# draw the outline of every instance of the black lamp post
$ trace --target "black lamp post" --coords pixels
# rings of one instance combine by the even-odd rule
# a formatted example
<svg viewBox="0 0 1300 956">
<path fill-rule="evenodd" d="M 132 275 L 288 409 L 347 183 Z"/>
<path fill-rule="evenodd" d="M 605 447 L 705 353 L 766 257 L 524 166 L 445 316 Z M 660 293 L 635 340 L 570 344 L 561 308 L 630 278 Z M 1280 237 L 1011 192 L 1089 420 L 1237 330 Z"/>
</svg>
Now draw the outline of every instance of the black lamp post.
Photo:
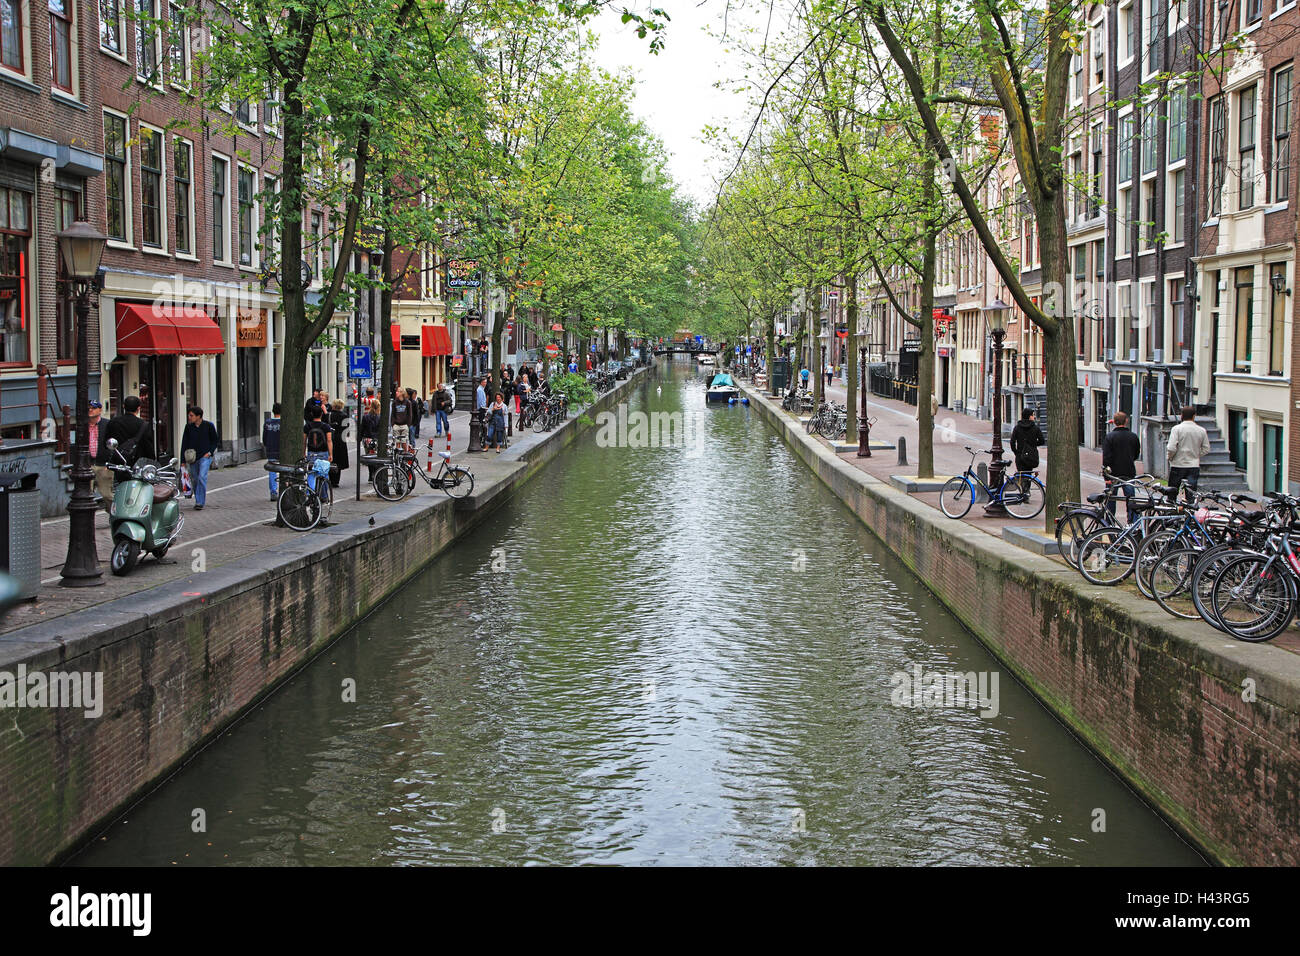
<svg viewBox="0 0 1300 956">
<path fill-rule="evenodd" d="M 1010 306 L 998 299 L 985 309 L 986 318 L 993 341 L 993 441 L 989 474 L 989 489 L 1000 488 L 1004 478 L 1003 452 L 1001 430 L 1001 405 L 1003 340 L 1007 330 L 1007 314 Z M 992 516 L 1004 516 L 1009 514 L 1000 500 L 994 500 L 984 509 L 986 514 Z"/>
<path fill-rule="evenodd" d="M 106 239 L 86 221 L 79 219 L 57 237 L 65 272 L 73 285 L 77 326 L 76 417 L 76 437 L 71 475 L 74 485 L 69 507 L 69 537 L 67 554 L 60 584 L 66 587 L 88 587 L 102 584 L 95 538 L 94 520 L 96 508 L 92 492 L 93 473 L 89 457 L 89 376 L 88 322 L 91 290 L 96 287 L 96 279 Z"/>
<path fill-rule="evenodd" d="M 859 363 L 861 384 L 860 383 L 861 408 L 858 421 L 859 445 L 857 452 L 857 457 L 872 457 L 869 445 L 869 430 L 870 426 L 867 417 L 867 346 L 859 347 L 860 357 Z"/>
</svg>

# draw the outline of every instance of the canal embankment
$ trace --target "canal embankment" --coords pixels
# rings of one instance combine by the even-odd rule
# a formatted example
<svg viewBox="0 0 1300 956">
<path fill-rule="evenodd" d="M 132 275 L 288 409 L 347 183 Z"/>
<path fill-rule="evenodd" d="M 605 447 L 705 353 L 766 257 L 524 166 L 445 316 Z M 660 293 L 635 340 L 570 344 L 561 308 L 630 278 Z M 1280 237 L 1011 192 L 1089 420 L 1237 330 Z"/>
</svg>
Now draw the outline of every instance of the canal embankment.
<svg viewBox="0 0 1300 956">
<path fill-rule="evenodd" d="M 39 681 L 45 689 L 39 700 L 29 691 L 0 712 L 0 864 L 42 864 L 60 859 L 165 777 L 477 525 L 591 426 L 594 413 L 617 404 L 643 375 L 640 369 L 581 415 L 572 417 L 552 432 L 496 455 L 468 460 L 477 477 L 473 496 L 457 501 L 440 494 L 420 496 L 311 532 L 135 593 L 7 632 L 0 641 L 0 673 Z M 66 690 L 99 687 L 88 707 L 49 707 L 58 680 Z"/>
<path fill-rule="evenodd" d="M 754 407 L 796 454 L 997 658 L 1061 720 L 1165 818 L 1211 858 L 1225 865 L 1295 865 L 1300 862 L 1300 657 L 1282 648 L 1236 642 L 1203 624 L 1173 619 L 1157 606 L 1117 589 L 1092 586 L 1063 564 L 1025 550 L 956 520 L 843 460 L 755 388 L 743 386 Z"/>
</svg>

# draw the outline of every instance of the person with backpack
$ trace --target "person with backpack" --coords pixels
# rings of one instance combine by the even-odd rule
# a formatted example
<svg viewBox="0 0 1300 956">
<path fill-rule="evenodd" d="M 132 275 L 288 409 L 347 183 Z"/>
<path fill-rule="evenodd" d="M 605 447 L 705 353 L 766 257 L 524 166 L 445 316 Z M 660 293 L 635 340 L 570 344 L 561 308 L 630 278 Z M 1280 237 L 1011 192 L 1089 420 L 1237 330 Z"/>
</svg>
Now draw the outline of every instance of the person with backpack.
<svg viewBox="0 0 1300 956">
<path fill-rule="evenodd" d="M 411 409 L 411 419 L 410 440 L 413 445 L 420 437 L 420 425 L 423 414 L 424 405 L 421 396 L 412 388 L 407 388 L 407 394 Z"/>
<path fill-rule="evenodd" d="M 191 407 L 186 414 L 188 422 L 183 432 L 181 445 L 182 457 L 190 474 L 195 503 L 195 512 L 205 507 L 207 478 L 215 451 L 219 449 L 220 441 L 214 424 L 203 420 L 203 409 L 197 405 Z"/>
<path fill-rule="evenodd" d="M 412 419 L 411 403 L 405 392 L 399 389 L 395 393 L 394 401 L 391 407 L 391 435 L 394 441 L 400 444 L 408 443 L 409 430 Z"/>
<path fill-rule="evenodd" d="M 319 460 L 331 461 L 333 457 L 333 434 L 330 424 L 322 420 L 322 410 L 319 406 L 314 408 L 312 420 L 304 425 L 305 448 L 309 466 L 308 484 L 315 492 L 317 476 L 310 466 Z"/>
<path fill-rule="evenodd" d="M 273 404 L 271 417 L 265 421 L 262 433 L 262 443 L 268 461 L 278 462 L 280 452 L 281 404 L 277 402 Z M 278 494 L 278 475 L 274 472 L 268 472 L 268 482 L 271 501 L 276 501 Z"/>
<path fill-rule="evenodd" d="M 1040 465 L 1038 447 L 1044 443 L 1042 432 L 1035 420 L 1035 410 L 1027 405 L 1023 410 L 1021 418 L 1012 431 L 1010 439 L 1010 447 L 1015 459 L 1016 471 L 1032 471 Z"/>
<path fill-rule="evenodd" d="M 141 399 L 136 396 L 127 396 L 123 401 L 123 412 L 112 418 L 107 429 L 107 439 L 117 439 L 118 445 L 116 450 L 129 465 L 133 465 L 140 458 L 150 459 L 154 457 L 154 442 L 149 423 L 140 417 Z M 117 460 L 110 452 L 110 460 Z"/>
</svg>

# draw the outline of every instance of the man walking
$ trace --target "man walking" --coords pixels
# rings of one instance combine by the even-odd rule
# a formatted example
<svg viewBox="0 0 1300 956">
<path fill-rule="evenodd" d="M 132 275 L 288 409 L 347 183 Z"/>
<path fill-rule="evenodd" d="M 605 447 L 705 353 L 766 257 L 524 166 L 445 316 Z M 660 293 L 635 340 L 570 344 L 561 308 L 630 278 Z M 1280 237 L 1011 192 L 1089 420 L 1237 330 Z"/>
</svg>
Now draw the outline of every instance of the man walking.
<svg viewBox="0 0 1300 956">
<path fill-rule="evenodd" d="M 486 409 L 488 404 L 487 397 L 488 378 L 484 377 L 480 381 L 475 394 L 475 412 Z"/>
<path fill-rule="evenodd" d="M 281 403 L 273 403 L 272 416 L 265 421 L 262 434 L 262 441 L 267 460 L 278 462 L 280 453 Z M 271 501 L 276 501 L 278 488 L 278 475 L 274 472 L 268 472 L 268 482 Z"/>
<path fill-rule="evenodd" d="M 119 451 L 128 465 L 133 465 L 138 458 L 150 459 L 154 457 L 154 444 L 150 424 L 140 417 L 141 399 L 133 395 L 123 399 L 123 412 L 110 421 L 107 431 L 107 439 L 117 439 Z"/>
<path fill-rule="evenodd" d="M 441 437 L 444 431 L 449 432 L 449 416 L 452 406 L 451 396 L 448 388 L 445 384 L 436 390 L 433 401 L 437 436 Z"/>
<path fill-rule="evenodd" d="M 1139 437 L 1127 427 L 1128 416 L 1124 411 L 1117 411 L 1113 417 L 1114 428 L 1104 438 L 1102 448 L 1103 471 L 1108 470 L 1110 475 L 1107 481 L 1108 489 L 1113 480 L 1126 481 L 1136 477 L 1136 461 L 1141 459 L 1141 447 Z M 1122 487 L 1126 498 L 1126 519 L 1131 524 L 1135 517 L 1133 500 L 1134 492 L 1132 485 L 1127 484 Z M 1112 518 L 1117 510 L 1114 497 L 1108 497 L 1105 506 Z"/>
<path fill-rule="evenodd" d="M 423 414 L 424 406 L 420 395 L 412 388 L 407 388 L 407 395 L 411 405 L 411 418 L 410 439 L 413 445 L 420 437 L 420 425 Z"/>
<path fill-rule="evenodd" d="M 92 399 L 89 403 L 89 424 L 88 433 L 90 461 L 93 469 L 95 487 L 101 498 L 101 503 L 106 511 L 111 511 L 114 484 L 112 471 L 108 469 L 109 450 L 107 445 L 109 422 L 102 418 L 102 404 Z"/>
<path fill-rule="evenodd" d="M 1167 444 L 1169 471 L 1168 483 L 1171 500 L 1177 498 L 1180 487 L 1185 484 L 1189 489 L 1196 490 L 1198 483 L 1201 457 L 1211 452 L 1207 430 L 1195 422 L 1195 409 L 1191 406 L 1184 406 L 1181 410 L 1181 421 L 1171 431 Z"/>
<path fill-rule="evenodd" d="M 204 510 L 206 499 L 206 483 L 214 452 L 219 448 L 219 437 L 215 427 L 212 423 L 203 420 L 203 410 L 198 406 L 192 406 L 187 413 L 187 423 L 182 436 L 182 458 L 189 466 L 195 501 L 195 511 Z"/>
<path fill-rule="evenodd" d="M 412 416 L 411 405 L 408 397 L 402 390 L 398 389 L 395 394 L 395 398 L 391 408 L 391 434 L 394 441 L 400 444 L 407 443 Z"/>
</svg>

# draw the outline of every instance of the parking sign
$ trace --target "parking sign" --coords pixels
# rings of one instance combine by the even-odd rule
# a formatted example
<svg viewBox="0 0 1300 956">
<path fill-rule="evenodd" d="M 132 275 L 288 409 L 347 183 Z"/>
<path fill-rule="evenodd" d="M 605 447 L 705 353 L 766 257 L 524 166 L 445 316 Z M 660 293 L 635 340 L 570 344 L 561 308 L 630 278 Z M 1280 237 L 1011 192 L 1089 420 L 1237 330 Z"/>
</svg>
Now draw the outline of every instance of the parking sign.
<svg viewBox="0 0 1300 956">
<path fill-rule="evenodd" d="M 370 346 L 354 346 L 349 348 L 349 378 L 370 378 L 372 373 L 371 350 Z"/>
</svg>

